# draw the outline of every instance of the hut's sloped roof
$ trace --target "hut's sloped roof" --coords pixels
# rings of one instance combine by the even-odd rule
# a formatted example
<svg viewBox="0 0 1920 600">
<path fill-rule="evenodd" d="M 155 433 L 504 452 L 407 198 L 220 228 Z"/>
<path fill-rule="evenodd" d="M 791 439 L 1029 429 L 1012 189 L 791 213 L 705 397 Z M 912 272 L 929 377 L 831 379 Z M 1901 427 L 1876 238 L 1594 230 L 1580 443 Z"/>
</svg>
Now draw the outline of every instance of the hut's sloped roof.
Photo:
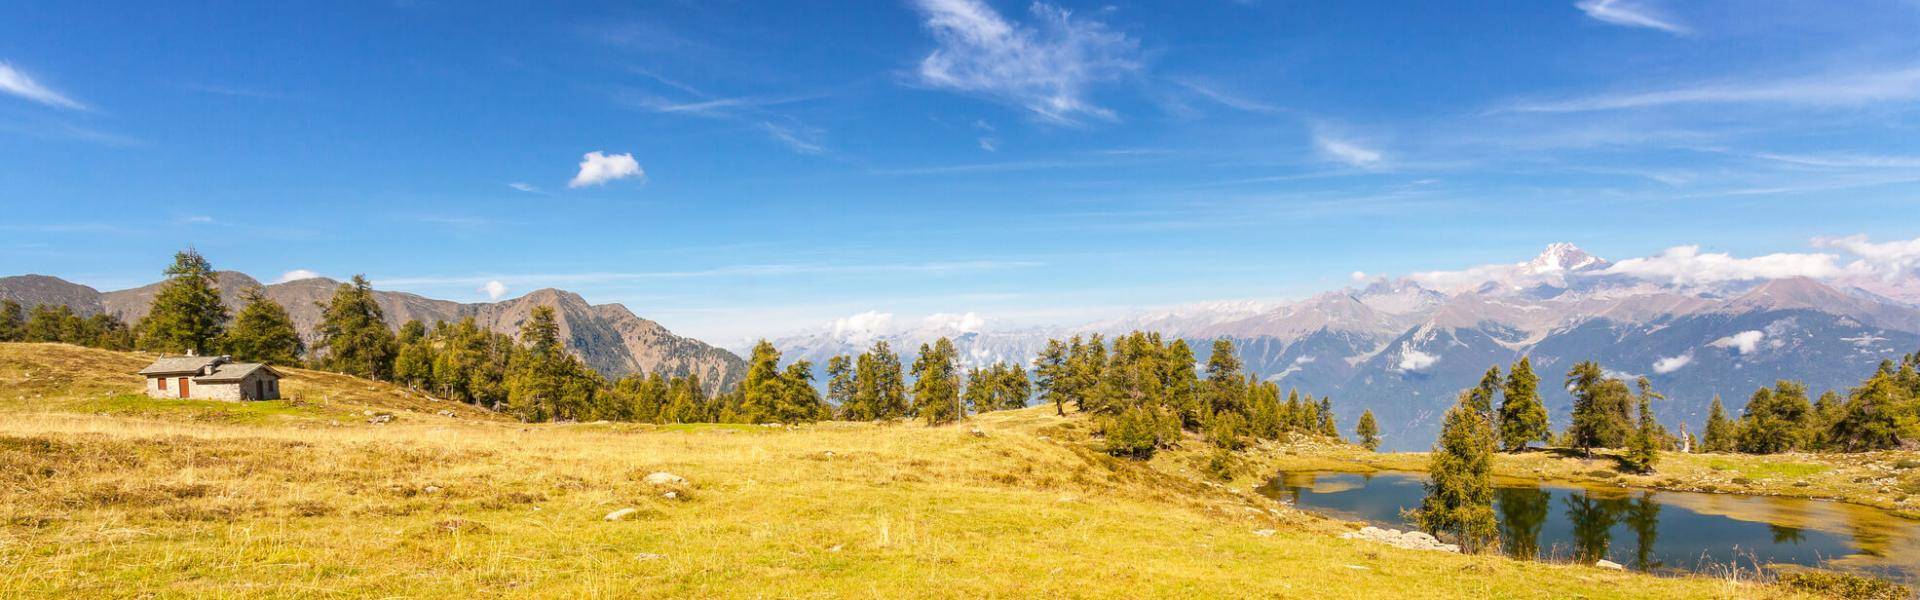
<svg viewBox="0 0 1920 600">
<path fill-rule="evenodd" d="M 224 357 L 212 356 L 182 356 L 178 357 L 163 357 L 138 372 L 142 375 L 160 375 L 198 373 L 204 367 L 222 362 Z"/>
<path fill-rule="evenodd" d="M 225 383 L 241 381 L 256 371 L 262 371 L 275 378 L 279 378 L 280 374 L 267 365 L 259 363 L 229 363 L 221 365 L 210 374 L 194 378 L 194 382 L 207 383 Z"/>
</svg>

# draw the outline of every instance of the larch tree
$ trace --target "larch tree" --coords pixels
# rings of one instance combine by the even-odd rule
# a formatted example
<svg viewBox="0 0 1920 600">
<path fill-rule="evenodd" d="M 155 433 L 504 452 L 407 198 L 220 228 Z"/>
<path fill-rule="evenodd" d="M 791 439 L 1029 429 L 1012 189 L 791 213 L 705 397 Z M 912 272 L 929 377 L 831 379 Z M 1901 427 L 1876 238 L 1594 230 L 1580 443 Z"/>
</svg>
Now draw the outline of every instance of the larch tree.
<svg viewBox="0 0 1920 600">
<path fill-rule="evenodd" d="M 141 349 L 166 353 L 193 352 L 205 355 L 216 351 L 230 316 L 215 285 L 215 274 L 209 261 L 192 248 L 176 253 L 173 263 L 164 271 L 167 279 L 153 299 L 147 317 L 140 322 L 138 344 Z"/>
<path fill-rule="evenodd" d="M 1813 409 L 1807 397 L 1805 385 L 1781 379 L 1772 389 L 1761 388 L 1751 397 L 1740 420 L 1737 447 L 1742 453 L 1765 454 L 1793 451 L 1804 447 L 1810 434 Z"/>
<path fill-rule="evenodd" d="M 1849 452 L 1858 452 L 1889 449 L 1900 446 L 1899 425 L 1894 414 L 1896 408 L 1913 402 L 1910 393 L 1897 383 L 1893 372 L 1883 369 L 1867 380 L 1851 394 L 1838 419 L 1831 426 L 1827 437 L 1835 448 Z"/>
<path fill-rule="evenodd" d="M 21 304 L 10 298 L 0 300 L 0 342 L 14 342 L 23 341 L 25 337 L 25 313 Z"/>
<path fill-rule="evenodd" d="M 1371 410 L 1365 410 L 1358 419 L 1355 431 L 1357 441 L 1369 451 L 1376 451 L 1380 445 L 1379 430 L 1377 422 Z"/>
<path fill-rule="evenodd" d="M 1636 427 L 1624 456 L 1625 465 L 1627 469 L 1637 473 L 1650 473 L 1658 459 L 1658 448 L 1661 429 L 1654 417 L 1651 406 L 1653 400 L 1665 398 L 1653 390 L 1649 380 L 1645 377 L 1640 377 L 1637 382 L 1638 390 L 1636 397 L 1638 408 Z"/>
<path fill-rule="evenodd" d="M 930 425 L 935 425 L 954 422 L 965 417 L 959 392 L 961 385 L 957 362 L 957 352 L 949 339 L 942 336 L 931 345 L 923 344 L 913 366 L 915 380 L 913 386 L 914 411 Z"/>
<path fill-rule="evenodd" d="M 1533 371 L 1529 357 L 1523 356 L 1509 371 L 1504 384 L 1498 419 L 1499 436 L 1503 448 L 1510 453 L 1524 450 L 1532 441 L 1551 442 L 1551 436 L 1547 412 L 1539 396 L 1538 387 L 1539 378 Z"/>
<path fill-rule="evenodd" d="M 1731 452 L 1735 450 L 1737 439 L 1735 424 L 1727 418 L 1720 396 L 1715 394 L 1711 403 L 1701 442 L 1702 452 L 1717 453 Z"/>
<path fill-rule="evenodd" d="M 226 332 L 223 346 L 236 360 L 283 365 L 297 365 L 304 350 L 304 344 L 291 318 L 283 306 L 265 295 L 260 288 L 249 288 L 241 294 L 245 304 L 233 321 L 232 327 Z"/>
<path fill-rule="evenodd" d="M 1492 429 L 1484 413 L 1477 409 L 1469 393 L 1462 393 L 1456 405 L 1448 411 L 1429 461 L 1429 480 L 1425 483 L 1426 494 L 1420 507 L 1410 515 L 1420 528 L 1434 535 L 1448 534 L 1468 552 L 1476 552 L 1485 547 L 1497 537 L 1497 527 L 1493 504 L 1492 467 Z"/>
<path fill-rule="evenodd" d="M 1501 391 L 1503 383 L 1499 366 L 1495 365 L 1487 369 L 1479 383 L 1469 391 L 1470 404 L 1475 410 L 1479 410 L 1491 423 L 1495 417 L 1494 408 L 1494 401 Z"/>
<path fill-rule="evenodd" d="M 1568 373 L 1567 383 L 1574 396 L 1572 422 L 1567 432 L 1572 446 L 1590 453 L 1593 448 L 1616 448 L 1624 445 L 1632 426 L 1630 408 L 1632 402 L 1631 393 L 1621 381 L 1606 376 L 1599 364 L 1591 361 L 1584 361 L 1575 365 Z"/>
<path fill-rule="evenodd" d="M 1069 390 L 1063 388 L 1069 384 L 1069 379 L 1068 346 L 1059 340 L 1050 338 L 1045 348 L 1034 359 L 1035 382 L 1043 401 L 1050 402 L 1055 406 L 1057 416 L 1065 416 L 1064 406 L 1069 399 Z"/>
<path fill-rule="evenodd" d="M 1208 408 L 1213 413 L 1231 412 L 1246 413 L 1246 385 L 1244 381 L 1243 366 L 1230 339 L 1223 337 L 1214 340 L 1206 368 L 1205 390 Z"/>
<path fill-rule="evenodd" d="M 828 361 L 827 371 L 828 379 L 826 400 L 840 411 L 841 418 L 849 420 L 864 420 L 853 415 L 851 411 L 858 409 L 853 404 L 856 388 L 853 359 L 844 355 L 831 357 Z"/>
<path fill-rule="evenodd" d="M 425 325 L 420 320 L 409 320 L 401 326 L 396 342 L 397 351 L 393 371 L 394 380 L 403 385 L 418 389 L 431 387 L 433 381 L 434 351 L 433 340 L 429 339 Z"/>
<path fill-rule="evenodd" d="M 394 335 L 384 321 L 384 315 L 364 275 L 355 275 L 350 282 L 339 286 L 329 302 L 323 305 L 322 319 L 318 328 L 319 338 L 315 349 L 319 351 L 317 363 L 321 368 L 366 378 L 382 380 L 390 379 L 393 360 L 397 352 Z"/>
</svg>

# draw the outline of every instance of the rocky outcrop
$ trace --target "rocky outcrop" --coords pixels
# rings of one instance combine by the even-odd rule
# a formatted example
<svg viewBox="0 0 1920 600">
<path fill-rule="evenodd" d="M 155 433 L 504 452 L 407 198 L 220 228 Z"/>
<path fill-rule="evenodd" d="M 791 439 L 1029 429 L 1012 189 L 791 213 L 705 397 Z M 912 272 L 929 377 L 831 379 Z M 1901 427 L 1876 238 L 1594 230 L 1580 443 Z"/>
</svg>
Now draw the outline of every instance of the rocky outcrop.
<svg viewBox="0 0 1920 600">
<path fill-rule="evenodd" d="M 1357 539 L 1379 543 L 1407 549 L 1440 551 L 1456 553 L 1460 551 L 1459 545 L 1442 543 L 1431 535 L 1418 531 L 1403 531 L 1368 526 L 1358 531 L 1342 534 L 1342 539 Z"/>
</svg>

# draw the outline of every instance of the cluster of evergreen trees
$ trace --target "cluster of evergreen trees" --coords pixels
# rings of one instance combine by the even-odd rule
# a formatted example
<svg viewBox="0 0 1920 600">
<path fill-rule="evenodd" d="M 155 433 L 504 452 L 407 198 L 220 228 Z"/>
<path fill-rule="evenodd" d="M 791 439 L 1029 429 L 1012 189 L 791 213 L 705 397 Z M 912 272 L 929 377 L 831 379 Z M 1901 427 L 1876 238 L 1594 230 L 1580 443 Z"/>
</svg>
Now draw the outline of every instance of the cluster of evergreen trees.
<svg viewBox="0 0 1920 600">
<path fill-rule="evenodd" d="M 103 313 L 82 318 L 65 305 L 37 305 L 27 312 L 20 303 L 11 299 L 0 300 L 0 342 L 55 342 L 115 350 L 128 350 L 134 346 L 134 335 L 130 328 L 118 318 Z"/>
<path fill-rule="evenodd" d="M 1287 392 L 1284 402 L 1278 385 L 1247 375 L 1229 339 L 1215 340 L 1202 379 L 1193 353 L 1184 340 L 1165 341 L 1158 333 L 1135 332 L 1114 338 L 1110 351 L 1099 334 L 1086 339 L 1050 340 L 1033 364 L 1040 395 L 1064 415 L 1067 403 L 1095 417 L 1095 424 L 1105 434 L 1108 453 L 1142 459 L 1177 443 L 1183 431 L 1199 432 L 1220 449 L 1239 449 L 1252 440 L 1272 440 L 1294 432 L 1338 439 L 1339 435 L 1329 400 Z"/>
<path fill-rule="evenodd" d="M 1920 435 L 1920 352 L 1881 362 L 1876 370 L 1845 396 L 1829 390 L 1810 403 L 1806 386 L 1798 382 L 1782 380 L 1770 388 L 1763 387 L 1753 392 L 1739 420 L 1730 420 L 1718 397 L 1714 397 L 1699 447 L 1701 451 L 1764 454 L 1800 451 L 1858 452 L 1891 449 Z"/>
</svg>

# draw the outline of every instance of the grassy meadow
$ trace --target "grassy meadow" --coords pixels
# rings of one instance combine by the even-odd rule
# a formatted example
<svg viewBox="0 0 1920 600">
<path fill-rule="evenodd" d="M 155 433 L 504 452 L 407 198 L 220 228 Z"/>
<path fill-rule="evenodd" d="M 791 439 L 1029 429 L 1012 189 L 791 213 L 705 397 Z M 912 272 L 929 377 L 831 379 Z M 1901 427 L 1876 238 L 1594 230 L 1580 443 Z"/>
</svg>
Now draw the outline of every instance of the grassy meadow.
<svg viewBox="0 0 1920 600">
<path fill-rule="evenodd" d="M 1142 464 L 1098 453 L 1081 418 L 1053 416 L 1051 406 L 987 414 L 953 427 L 833 422 L 795 427 L 720 425 L 522 424 L 383 384 L 290 368 L 283 401 L 241 404 L 149 400 L 138 394 L 140 355 L 44 344 L 0 344 L 0 573 L 0 597 L 606 597 L 871 598 L 1188 597 L 1329 598 L 1798 598 L 1788 588 L 1730 578 L 1652 576 L 1592 568 L 1399 549 L 1336 537 L 1357 525 L 1307 515 L 1250 491 L 1266 470 L 1289 461 L 1359 462 L 1358 454 L 1336 446 L 1256 449 L 1220 468 L 1197 440 Z M 646 476 L 663 470 L 686 478 L 685 484 L 650 485 Z M 395 415 L 389 424 L 369 423 L 369 413 Z"/>
</svg>

